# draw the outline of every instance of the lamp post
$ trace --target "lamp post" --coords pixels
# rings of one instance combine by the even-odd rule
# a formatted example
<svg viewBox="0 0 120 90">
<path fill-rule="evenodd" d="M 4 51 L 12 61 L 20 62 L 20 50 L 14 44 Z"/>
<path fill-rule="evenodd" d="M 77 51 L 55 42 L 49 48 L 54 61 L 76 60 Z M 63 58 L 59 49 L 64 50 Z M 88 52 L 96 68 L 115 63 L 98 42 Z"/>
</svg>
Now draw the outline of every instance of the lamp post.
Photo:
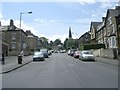
<svg viewBox="0 0 120 90">
<path fill-rule="evenodd" d="M 22 51 L 22 31 L 21 26 L 22 14 L 32 14 L 32 12 L 21 12 L 20 15 L 20 51 Z"/>
</svg>

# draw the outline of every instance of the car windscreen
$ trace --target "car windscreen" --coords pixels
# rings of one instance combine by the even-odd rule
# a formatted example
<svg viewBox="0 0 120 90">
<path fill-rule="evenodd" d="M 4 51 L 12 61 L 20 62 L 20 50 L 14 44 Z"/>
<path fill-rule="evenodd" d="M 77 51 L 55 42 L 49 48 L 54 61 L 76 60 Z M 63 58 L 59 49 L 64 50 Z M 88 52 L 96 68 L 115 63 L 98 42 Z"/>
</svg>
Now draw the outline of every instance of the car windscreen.
<svg viewBox="0 0 120 90">
<path fill-rule="evenodd" d="M 94 54 L 90 51 L 83 51 L 83 54 Z"/>
<path fill-rule="evenodd" d="M 41 52 L 35 52 L 34 55 L 40 55 L 44 53 Z"/>
</svg>

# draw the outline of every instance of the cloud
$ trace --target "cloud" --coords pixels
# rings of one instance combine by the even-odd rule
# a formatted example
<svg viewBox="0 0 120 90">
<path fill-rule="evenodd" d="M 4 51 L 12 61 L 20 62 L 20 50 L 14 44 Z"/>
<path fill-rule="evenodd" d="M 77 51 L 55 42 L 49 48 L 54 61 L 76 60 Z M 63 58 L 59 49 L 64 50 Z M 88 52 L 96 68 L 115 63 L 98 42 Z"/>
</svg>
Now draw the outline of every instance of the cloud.
<svg viewBox="0 0 120 90">
<path fill-rule="evenodd" d="M 34 28 L 31 27 L 22 21 L 21 22 L 21 27 L 24 31 L 29 30 L 33 30 L 34 32 Z M 6 25 L 10 25 L 10 20 L 9 19 L 5 20 L 6 19 L 1 19 L 1 22 L 2 26 Z M 20 21 L 18 20 L 14 20 L 14 25 L 19 28 L 20 28 Z"/>
<path fill-rule="evenodd" d="M 100 7 L 104 9 L 105 8 L 112 7 L 114 5 L 110 2 L 102 2 L 100 6 Z"/>
<path fill-rule="evenodd" d="M 54 20 L 49 20 L 49 22 L 53 23 L 57 22 Z"/>
<path fill-rule="evenodd" d="M 3 17 L 3 16 L 0 12 L 0 19 L 4 18 Z"/>
<path fill-rule="evenodd" d="M 1 23 L 2 27 L 4 25 L 10 25 L 10 20 L 7 20 L 1 19 Z"/>
<path fill-rule="evenodd" d="M 92 4 L 96 2 L 96 0 L 75 0 L 77 1 L 81 4 L 83 5 L 88 4 Z"/>
<path fill-rule="evenodd" d="M 2 0 L 2 2 L 94 2 L 96 0 L 84 0 L 86 1 L 82 0 L 16 0 L 18 1 L 14 0 Z"/>
<path fill-rule="evenodd" d="M 51 20 L 45 19 L 44 19 L 37 18 L 33 21 L 40 23 L 55 23 L 57 21 L 52 19 Z"/>
<path fill-rule="evenodd" d="M 120 0 L 96 0 L 99 2 L 118 2 Z"/>
<path fill-rule="evenodd" d="M 68 34 L 64 34 L 58 35 L 60 34 L 56 35 L 52 35 L 51 37 L 51 40 L 55 41 L 56 39 L 60 39 L 62 43 L 63 41 L 64 43 L 64 41 L 68 36 Z"/>
<path fill-rule="evenodd" d="M 52 35 L 48 35 L 40 33 L 38 29 L 36 29 L 33 27 L 32 26 L 30 27 L 31 26 L 25 23 L 26 22 L 21 21 L 21 27 L 24 31 L 28 30 L 32 30 L 30 31 L 35 35 L 39 37 L 44 37 L 48 38 L 48 39 L 53 41 L 57 39 L 60 39 L 63 43 L 64 41 L 68 36 L 68 34 L 60 34 Z M 7 25 L 11 24 L 10 23 L 10 20 L 1 19 L 3 20 L 1 20 L 2 26 Z M 20 26 L 20 21 L 18 20 L 14 20 L 14 25 L 19 28 Z M 49 21 L 52 22 L 56 22 L 53 20 Z M 36 18 L 36 20 L 37 20 L 37 19 Z"/>
</svg>

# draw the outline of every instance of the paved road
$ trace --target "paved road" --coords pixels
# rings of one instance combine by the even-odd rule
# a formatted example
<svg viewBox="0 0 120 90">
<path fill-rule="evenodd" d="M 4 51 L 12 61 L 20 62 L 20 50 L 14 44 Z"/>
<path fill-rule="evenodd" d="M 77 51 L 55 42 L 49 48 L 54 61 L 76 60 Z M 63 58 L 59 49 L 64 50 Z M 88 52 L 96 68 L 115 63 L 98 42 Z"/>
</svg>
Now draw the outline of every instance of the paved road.
<svg viewBox="0 0 120 90">
<path fill-rule="evenodd" d="M 2 79 L 3 77 L 2 84 L 3 88 L 118 88 L 118 67 L 116 66 L 103 63 L 99 62 L 87 62 L 76 59 L 65 54 L 55 53 L 57 54 L 53 54 L 49 59 L 48 57 L 45 61 L 37 62 L 33 62 L 18 69 L 9 73 L 5 74 L 3 74 Z"/>
</svg>

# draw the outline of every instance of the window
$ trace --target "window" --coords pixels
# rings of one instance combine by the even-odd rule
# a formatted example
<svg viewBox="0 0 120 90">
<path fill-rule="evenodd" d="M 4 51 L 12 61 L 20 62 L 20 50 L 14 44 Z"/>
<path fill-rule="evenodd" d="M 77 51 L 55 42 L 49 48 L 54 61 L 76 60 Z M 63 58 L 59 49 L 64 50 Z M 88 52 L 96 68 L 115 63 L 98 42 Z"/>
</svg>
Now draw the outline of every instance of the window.
<svg viewBox="0 0 120 90">
<path fill-rule="evenodd" d="M 16 38 L 16 33 L 12 33 L 12 40 L 15 40 Z"/>
<path fill-rule="evenodd" d="M 111 38 L 112 42 L 111 40 L 112 44 L 112 47 L 115 48 L 116 46 L 116 37 L 114 36 L 112 37 Z"/>
<path fill-rule="evenodd" d="M 115 33 L 115 28 L 113 23 L 112 28 L 113 33 Z"/>
<path fill-rule="evenodd" d="M 110 28 L 108 26 L 107 30 L 107 34 L 110 35 Z"/>
<path fill-rule="evenodd" d="M 110 49 L 111 47 L 111 38 L 108 39 L 109 45 Z"/>
<path fill-rule="evenodd" d="M 112 18 L 110 16 L 108 20 L 108 25 L 111 25 L 112 23 Z"/>
<path fill-rule="evenodd" d="M 15 49 L 16 47 L 16 43 L 15 42 L 11 42 L 11 49 Z"/>
</svg>

